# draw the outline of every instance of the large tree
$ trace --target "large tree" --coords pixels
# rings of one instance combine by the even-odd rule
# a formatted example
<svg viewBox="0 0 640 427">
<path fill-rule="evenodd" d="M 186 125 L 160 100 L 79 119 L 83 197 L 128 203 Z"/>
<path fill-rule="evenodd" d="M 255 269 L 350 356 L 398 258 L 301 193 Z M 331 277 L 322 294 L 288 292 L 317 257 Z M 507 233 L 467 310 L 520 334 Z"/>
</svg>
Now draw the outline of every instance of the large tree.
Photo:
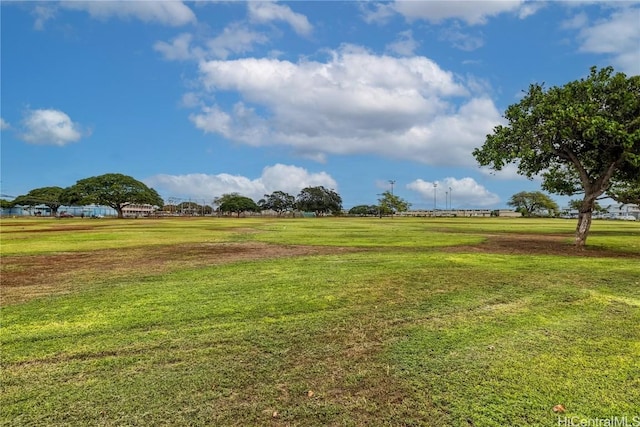
<svg viewBox="0 0 640 427">
<path fill-rule="evenodd" d="M 215 202 L 218 206 L 219 211 L 223 213 L 236 213 L 239 218 L 242 212 L 260 212 L 260 207 L 251 198 L 234 193 L 229 193 L 217 198 Z"/>
<path fill-rule="evenodd" d="M 405 200 L 395 195 L 388 191 L 386 191 L 380 195 L 382 196 L 378 201 L 380 209 L 380 214 L 390 214 L 392 215 L 397 212 L 405 212 L 410 208 L 411 204 Z"/>
<path fill-rule="evenodd" d="M 21 195 L 17 197 L 12 201 L 13 205 L 29 206 L 32 207 L 38 205 L 45 205 L 51 209 L 52 215 L 56 215 L 59 207 L 62 205 L 60 198 L 65 189 L 55 186 L 47 187 L 37 188 L 30 191 L 25 195 Z"/>
<path fill-rule="evenodd" d="M 133 204 L 147 204 L 160 207 L 164 205 L 163 200 L 155 190 L 147 186 L 143 183 L 129 176 L 121 174 L 111 173 L 79 180 L 74 185 L 65 189 L 61 196 L 61 200 L 65 204 L 95 204 L 109 206 L 117 211 L 118 218 L 123 218 L 123 209 L 127 206 Z"/>
<path fill-rule="evenodd" d="M 340 195 L 332 189 L 328 189 L 323 186 L 318 186 L 314 187 L 307 187 L 301 190 L 296 199 L 296 208 L 302 211 L 314 212 L 316 216 L 328 213 L 339 214 L 342 209 L 342 199 Z"/>
<path fill-rule="evenodd" d="M 550 192 L 565 195 L 583 194 L 575 237 L 576 246 L 582 248 L 586 243 L 596 200 L 614 185 L 620 186 L 640 176 L 640 76 L 627 77 L 624 73 L 615 73 L 612 67 L 599 69 L 592 67 L 589 77 L 570 82 L 563 86 L 546 89 L 540 84 L 532 84 L 521 101 L 508 107 L 504 115 L 508 124 L 497 126 L 492 134 L 488 135 L 483 146 L 474 150 L 473 154 L 480 164 L 500 171 L 508 163 L 516 163 L 519 173 L 531 178 L 537 175 L 542 175 L 542 188 Z"/>
<path fill-rule="evenodd" d="M 513 195 L 507 203 L 508 205 L 513 207 L 524 216 L 529 217 L 536 214 L 541 215 L 544 211 L 548 216 L 553 212 L 558 212 L 559 208 L 556 202 L 547 195 L 539 191 L 531 192 L 522 191 Z"/>
<path fill-rule="evenodd" d="M 295 197 L 287 193 L 280 191 L 276 191 L 271 194 L 265 194 L 263 199 L 259 200 L 258 204 L 262 210 L 272 210 L 276 212 L 279 216 L 282 214 L 293 210 L 295 205 Z"/>
</svg>

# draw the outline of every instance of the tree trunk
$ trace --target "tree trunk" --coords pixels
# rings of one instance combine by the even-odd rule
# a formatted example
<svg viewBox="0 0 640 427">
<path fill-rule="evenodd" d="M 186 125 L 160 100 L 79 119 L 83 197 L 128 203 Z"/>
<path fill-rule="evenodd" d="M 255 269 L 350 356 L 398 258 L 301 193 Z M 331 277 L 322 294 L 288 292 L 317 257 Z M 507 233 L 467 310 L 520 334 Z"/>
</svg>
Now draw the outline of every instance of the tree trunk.
<svg viewBox="0 0 640 427">
<path fill-rule="evenodd" d="M 123 211 L 122 207 L 117 207 L 116 209 L 117 213 L 117 217 L 120 219 L 122 219 L 124 218 Z"/>
<path fill-rule="evenodd" d="M 575 243 L 576 247 L 583 250 L 586 243 L 587 236 L 590 228 L 592 217 L 592 211 L 586 212 L 579 212 L 578 223 L 577 228 L 576 226 Z"/>
<path fill-rule="evenodd" d="M 578 217 L 578 222 L 575 234 L 575 244 L 578 249 L 584 249 L 592 220 L 592 214 L 595 203 L 595 197 L 590 195 L 585 195 L 585 196 L 580 207 Z"/>
</svg>

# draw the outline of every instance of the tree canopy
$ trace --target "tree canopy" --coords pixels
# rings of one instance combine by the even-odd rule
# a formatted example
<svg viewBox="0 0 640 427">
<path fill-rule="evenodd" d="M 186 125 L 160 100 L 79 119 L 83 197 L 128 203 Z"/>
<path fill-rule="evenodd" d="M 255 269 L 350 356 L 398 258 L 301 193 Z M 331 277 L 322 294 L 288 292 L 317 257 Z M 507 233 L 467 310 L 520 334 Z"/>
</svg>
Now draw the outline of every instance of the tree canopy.
<svg viewBox="0 0 640 427">
<path fill-rule="evenodd" d="M 387 214 L 393 214 L 397 212 L 405 212 L 410 208 L 411 204 L 405 200 L 395 195 L 388 191 L 385 191 L 380 199 L 377 199 L 382 213 Z"/>
<path fill-rule="evenodd" d="M 129 176 L 120 174 L 111 173 L 79 180 L 74 185 L 65 189 L 61 197 L 62 204 L 95 204 L 108 206 L 116 210 L 119 218 L 123 218 L 123 208 L 131 204 L 147 204 L 161 207 L 164 203 L 162 199 L 154 189 L 148 187 L 143 183 Z"/>
<path fill-rule="evenodd" d="M 265 194 L 264 196 L 265 198 L 260 200 L 258 204 L 262 210 L 273 210 L 279 215 L 293 210 L 295 206 L 295 197 L 287 193 L 280 191 L 276 191 L 271 194 Z"/>
<path fill-rule="evenodd" d="M 62 204 L 60 198 L 65 189 L 55 186 L 47 187 L 37 188 L 30 191 L 25 195 L 21 195 L 15 198 L 12 202 L 14 206 L 18 205 L 27 206 L 45 205 L 51 209 L 51 213 L 55 215 Z"/>
<path fill-rule="evenodd" d="M 640 175 L 634 180 L 630 180 L 626 182 L 617 183 L 612 186 L 607 192 L 610 197 L 619 202 L 625 204 L 633 204 L 640 205 Z"/>
<path fill-rule="evenodd" d="M 483 146 L 474 150 L 473 154 L 480 165 L 500 170 L 508 163 L 517 163 L 518 172 L 530 178 L 538 175 L 542 177 L 542 188 L 550 192 L 563 195 L 583 194 L 576 231 L 575 245 L 581 248 L 585 245 L 596 200 L 611 188 L 622 187 L 627 183 L 635 181 L 640 174 L 640 76 L 627 77 L 624 73 L 617 73 L 610 67 L 599 69 L 592 67 L 589 77 L 546 90 L 542 84 L 532 84 L 521 101 L 508 107 L 505 113 L 507 124 L 497 126 L 487 138 Z"/>
<path fill-rule="evenodd" d="M 541 214 L 551 215 L 559 210 L 558 204 L 547 195 L 539 191 L 531 192 L 526 192 L 522 191 L 513 195 L 506 204 L 513 207 L 524 216 L 529 217 L 533 215 L 543 215 Z"/>
<path fill-rule="evenodd" d="M 380 208 L 378 205 L 358 205 L 351 208 L 348 212 L 349 215 L 360 216 L 374 216 L 379 214 Z"/>
<path fill-rule="evenodd" d="M 307 187 L 301 190 L 296 199 L 296 208 L 302 211 L 314 212 L 317 216 L 328 213 L 338 214 L 342 209 L 342 199 L 338 193 L 331 189 L 327 189 L 323 186 L 318 186 L 314 187 Z"/>
<path fill-rule="evenodd" d="M 237 213 L 238 218 L 242 212 L 260 212 L 260 207 L 251 198 L 234 193 L 226 194 L 216 199 L 216 203 L 220 212 L 225 213 Z"/>
</svg>

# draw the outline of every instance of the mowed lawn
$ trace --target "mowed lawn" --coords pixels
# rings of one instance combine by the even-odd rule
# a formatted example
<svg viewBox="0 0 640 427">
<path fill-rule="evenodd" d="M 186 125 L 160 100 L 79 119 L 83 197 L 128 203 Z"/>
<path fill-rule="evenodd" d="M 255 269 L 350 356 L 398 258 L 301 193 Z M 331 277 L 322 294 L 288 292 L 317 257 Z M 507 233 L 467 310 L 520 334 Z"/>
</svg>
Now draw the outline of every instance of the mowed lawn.
<svg viewBox="0 0 640 427">
<path fill-rule="evenodd" d="M 1 223 L 1 366 L 0 423 L 15 426 L 151 426 L 317 426 L 547 426 L 601 419 L 640 420 L 640 222 L 595 221 L 584 252 L 572 248 L 573 220 L 484 218 L 344 218 L 286 219 L 220 218 L 111 220 L 4 219 Z M 562 405 L 566 412 L 553 412 L 555 405 Z"/>
</svg>

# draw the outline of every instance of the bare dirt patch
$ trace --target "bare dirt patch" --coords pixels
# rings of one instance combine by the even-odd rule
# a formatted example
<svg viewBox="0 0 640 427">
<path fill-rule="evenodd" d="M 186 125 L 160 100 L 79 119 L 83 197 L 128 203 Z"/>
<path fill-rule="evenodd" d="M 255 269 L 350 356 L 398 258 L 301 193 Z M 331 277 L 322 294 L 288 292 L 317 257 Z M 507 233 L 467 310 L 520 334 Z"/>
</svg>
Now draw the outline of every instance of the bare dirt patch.
<svg viewBox="0 0 640 427">
<path fill-rule="evenodd" d="M 258 243 L 203 243 L 152 247 L 114 249 L 85 252 L 72 252 L 27 256 L 8 256 L 2 258 L 0 281 L 0 304 L 22 302 L 33 298 L 50 294 L 66 293 L 88 282 L 99 279 L 123 277 L 134 274 L 156 274 L 173 270 L 234 262 L 273 258 L 353 252 L 352 248 L 288 245 L 273 245 Z"/>
<path fill-rule="evenodd" d="M 444 251 L 451 252 L 470 251 L 480 253 L 489 253 L 523 255 L 555 255 L 564 256 L 630 258 L 640 258 L 640 254 L 629 252 L 625 252 L 613 251 L 599 248 L 589 247 L 582 249 L 577 249 L 573 243 L 572 236 L 562 235 L 543 235 L 505 234 L 496 234 L 492 235 L 488 235 L 485 241 L 477 245 L 459 246 L 455 246 L 441 249 Z"/>
</svg>

